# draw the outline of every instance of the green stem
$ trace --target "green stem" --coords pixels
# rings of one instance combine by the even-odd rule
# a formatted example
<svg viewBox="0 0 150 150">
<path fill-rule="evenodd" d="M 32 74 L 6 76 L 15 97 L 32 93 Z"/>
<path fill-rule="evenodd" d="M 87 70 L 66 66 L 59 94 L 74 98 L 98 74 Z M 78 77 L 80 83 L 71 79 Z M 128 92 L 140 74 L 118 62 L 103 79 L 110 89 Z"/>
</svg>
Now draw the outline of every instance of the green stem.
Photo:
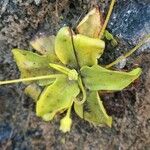
<svg viewBox="0 0 150 150">
<path fill-rule="evenodd" d="M 78 84 L 82 92 L 83 96 L 83 97 L 81 101 L 79 101 L 76 99 L 74 99 L 74 102 L 80 105 L 84 103 L 86 100 L 86 96 L 87 98 L 86 94 L 86 90 L 84 89 L 84 85 L 82 84 L 84 84 L 81 77 L 79 76 L 81 75 L 80 68 L 80 64 L 79 63 L 77 54 L 75 48 L 73 34 L 71 29 L 70 28 L 71 39 L 73 47 L 73 49 L 75 57 L 77 64 L 77 70 L 79 74 L 78 80 Z"/>
<path fill-rule="evenodd" d="M 103 26 L 101 31 L 100 34 L 99 38 L 101 39 L 103 36 L 104 32 L 106 28 L 111 15 L 113 10 L 114 5 L 116 0 L 112 0 L 110 5 L 108 13 Z"/>
<path fill-rule="evenodd" d="M 73 102 L 71 102 L 71 104 L 67 111 L 66 117 L 67 115 L 70 119 L 71 110 Z"/>
<path fill-rule="evenodd" d="M 68 68 L 57 64 L 51 64 L 53 63 L 49 64 L 50 66 L 51 67 L 56 70 L 59 71 L 68 76 L 69 80 L 78 80 L 78 74 L 76 70 L 74 69 L 72 69 L 72 70 Z"/>
<path fill-rule="evenodd" d="M 148 35 L 136 46 L 127 53 L 122 56 L 121 56 L 111 63 L 105 66 L 105 68 L 109 68 L 118 63 L 121 61 L 123 60 L 121 59 L 124 59 L 128 57 L 134 52 L 138 49 L 144 44 L 145 44 L 145 41 L 146 43 L 149 38 L 150 40 L 150 34 Z"/>
<path fill-rule="evenodd" d="M 71 70 L 66 67 L 59 65 L 51 63 L 49 64 L 50 66 L 51 67 L 56 70 L 66 75 L 68 75 Z"/>
<path fill-rule="evenodd" d="M 80 67 L 77 54 L 75 48 L 74 42 L 73 35 L 71 28 L 69 28 L 70 30 L 71 40 L 73 48 L 74 55 L 76 60 L 77 66 L 77 70 L 79 74 L 80 72 Z"/>
<path fill-rule="evenodd" d="M 87 95 L 86 97 L 86 91 L 84 87 L 80 76 L 78 79 L 78 84 L 82 92 L 82 94 L 83 96 L 81 101 L 79 101 L 76 99 L 74 99 L 74 102 L 78 104 L 78 105 L 82 105 L 86 100 Z"/>
<path fill-rule="evenodd" d="M 48 75 L 35 77 L 24 78 L 20 79 L 10 80 L 4 81 L 0 81 L 0 85 L 9 84 L 21 82 L 35 81 L 37 80 L 50 79 L 59 77 L 61 74 L 56 74 L 52 75 Z"/>
</svg>

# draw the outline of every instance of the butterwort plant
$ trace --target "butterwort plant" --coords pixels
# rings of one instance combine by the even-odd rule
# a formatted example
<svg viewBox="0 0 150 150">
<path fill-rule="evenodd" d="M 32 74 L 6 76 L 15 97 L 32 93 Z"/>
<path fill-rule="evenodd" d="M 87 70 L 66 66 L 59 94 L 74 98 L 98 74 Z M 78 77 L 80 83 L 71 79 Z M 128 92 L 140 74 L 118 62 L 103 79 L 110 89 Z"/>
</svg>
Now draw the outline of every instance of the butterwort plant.
<svg viewBox="0 0 150 150">
<path fill-rule="evenodd" d="M 95 125 L 112 127 L 112 117 L 108 115 L 100 98 L 102 91 L 121 91 L 129 85 L 141 75 L 141 68 L 136 68 L 129 72 L 117 71 L 111 69 L 112 66 L 124 58 L 128 56 L 141 46 L 145 40 L 139 44 L 128 53 L 118 59 L 110 64 L 105 66 L 98 65 L 98 60 L 104 52 L 105 47 L 105 43 L 102 39 L 105 37 L 114 44 L 116 41 L 110 33 L 106 29 L 106 28 L 115 0 L 112 0 L 108 14 L 104 23 L 98 7 L 92 9 L 83 19 L 79 24 L 74 31 L 69 26 L 62 27 L 58 32 L 56 36 L 42 36 L 34 39 L 30 43 L 36 52 L 26 50 L 16 49 L 12 50 L 13 55 L 21 74 L 20 79 L 0 82 L 1 85 L 11 83 L 22 82 L 26 85 L 25 92 L 27 94 L 34 99 L 36 106 L 36 115 L 46 121 L 50 121 L 55 118 L 56 115 L 63 113 L 64 117 L 60 121 L 60 129 L 64 132 L 70 131 L 72 123 L 71 112 L 73 108 L 79 117 Z"/>
</svg>

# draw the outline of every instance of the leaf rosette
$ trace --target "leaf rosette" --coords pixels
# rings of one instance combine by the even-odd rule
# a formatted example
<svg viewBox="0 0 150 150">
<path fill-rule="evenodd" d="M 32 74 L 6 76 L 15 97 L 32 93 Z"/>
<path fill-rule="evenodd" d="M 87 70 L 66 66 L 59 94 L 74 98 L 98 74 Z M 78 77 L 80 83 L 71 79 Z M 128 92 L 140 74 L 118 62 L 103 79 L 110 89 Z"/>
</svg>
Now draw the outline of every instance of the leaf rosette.
<svg viewBox="0 0 150 150">
<path fill-rule="evenodd" d="M 47 121 L 51 121 L 55 116 L 61 113 L 66 113 L 66 115 L 61 121 L 60 129 L 64 132 L 70 131 L 71 126 L 72 122 L 71 117 L 71 108 L 73 107 L 77 115 L 81 118 L 95 125 L 106 125 L 110 127 L 112 126 L 112 117 L 108 115 L 106 111 L 100 98 L 101 91 L 119 91 L 127 87 L 128 85 L 139 77 L 141 73 L 141 69 L 137 68 L 129 72 L 116 71 L 103 67 L 98 64 L 98 60 L 101 56 L 105 48 L 105 42 L 99 38 L 103 22 L 101 18 L 102 16 L 98 8 L 94 8 L 79 24 L 76 29 L 77 33 L 76 35 L 70 27 L 62 27 L 58 32 L 56 36 L 48 36 L 40 37 L 35 39 L 30 43 L 36 51 L 36 53 L 30 51 L 17 49 L 12 50 L 14 58 L 21 73 L 21 78 L 30 78 L 37 77 L 41 76 L 41 78 L 27 82 L 26 79 L 24 83 L 27 84 L 27 88 L 25 89 L 25 93 L 29 95 L 35 100 L 36 104 L 36 115 L 43 118 L 43 120 Z"/>
</svg>

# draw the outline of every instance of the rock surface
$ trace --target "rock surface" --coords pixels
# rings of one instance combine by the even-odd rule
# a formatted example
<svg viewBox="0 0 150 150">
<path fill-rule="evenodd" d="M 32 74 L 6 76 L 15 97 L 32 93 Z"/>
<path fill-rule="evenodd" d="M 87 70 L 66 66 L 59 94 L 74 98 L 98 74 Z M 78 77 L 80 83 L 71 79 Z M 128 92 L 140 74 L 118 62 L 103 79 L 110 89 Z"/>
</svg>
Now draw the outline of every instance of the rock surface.
<svg viewBox="0 0 150 150">
<path fill-rule="evenodd" d="M 108 27 L 112 32 L 115 35 L 119 38 L 123 39 L 133 45 L 136 45 L 142 38 L 148 34 L 150 34 L 150 1 L 148 0 L 141 1 L 139 0 L 127 0 L 129 1 L 122 0 L 118 0 L 113 12 L 113 14 L 109 23 L 109 25 Z M 148 49 L 149 47 L 150 49 L 150 44 L 147 44 L 143 46 L 141 50 L 143 51 Z"/>
</svg>

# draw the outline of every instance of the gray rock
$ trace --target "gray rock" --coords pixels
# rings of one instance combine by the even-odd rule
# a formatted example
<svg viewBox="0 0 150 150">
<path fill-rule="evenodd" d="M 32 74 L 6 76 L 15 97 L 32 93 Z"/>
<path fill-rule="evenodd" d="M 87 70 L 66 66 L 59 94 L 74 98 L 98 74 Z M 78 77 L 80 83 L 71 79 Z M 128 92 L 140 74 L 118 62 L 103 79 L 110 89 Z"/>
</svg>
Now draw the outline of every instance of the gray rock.
<svg viewBox="0 0 150 150">
<path fill-rule="evenodd" d="M 3 125 L 1 122 L 0 127 L 0 143 L 5 140 L 9 139 L 10 138 L 11 130 L 12 130 L 9 124 L 5 123 L 7 124 L 3 123 Z"/>
<path fill-rule="evenodd" d="M 133 45 L 136 45 L 145 35 L 150 34 L 150 0 L 142 0 L 144 1 L 136 0 L 127 0 L 129 1 L 123 0 L 118 0 L 118 1 L 115 6 L 114 11 L 110 20 L 108 27 L 111 31 L 113 34 L 122 39 L 123 39 Z M 142 49 L 143 50 L 147 50 L 145 49 L 150 48 L 150 42 L 149 42 L 143 46 Z"/>
<path fill-rule="evenodd" d="M 39 5 L 41 2 L 41 0 L 34 0 L 36 5 Z"/>
</svg>

